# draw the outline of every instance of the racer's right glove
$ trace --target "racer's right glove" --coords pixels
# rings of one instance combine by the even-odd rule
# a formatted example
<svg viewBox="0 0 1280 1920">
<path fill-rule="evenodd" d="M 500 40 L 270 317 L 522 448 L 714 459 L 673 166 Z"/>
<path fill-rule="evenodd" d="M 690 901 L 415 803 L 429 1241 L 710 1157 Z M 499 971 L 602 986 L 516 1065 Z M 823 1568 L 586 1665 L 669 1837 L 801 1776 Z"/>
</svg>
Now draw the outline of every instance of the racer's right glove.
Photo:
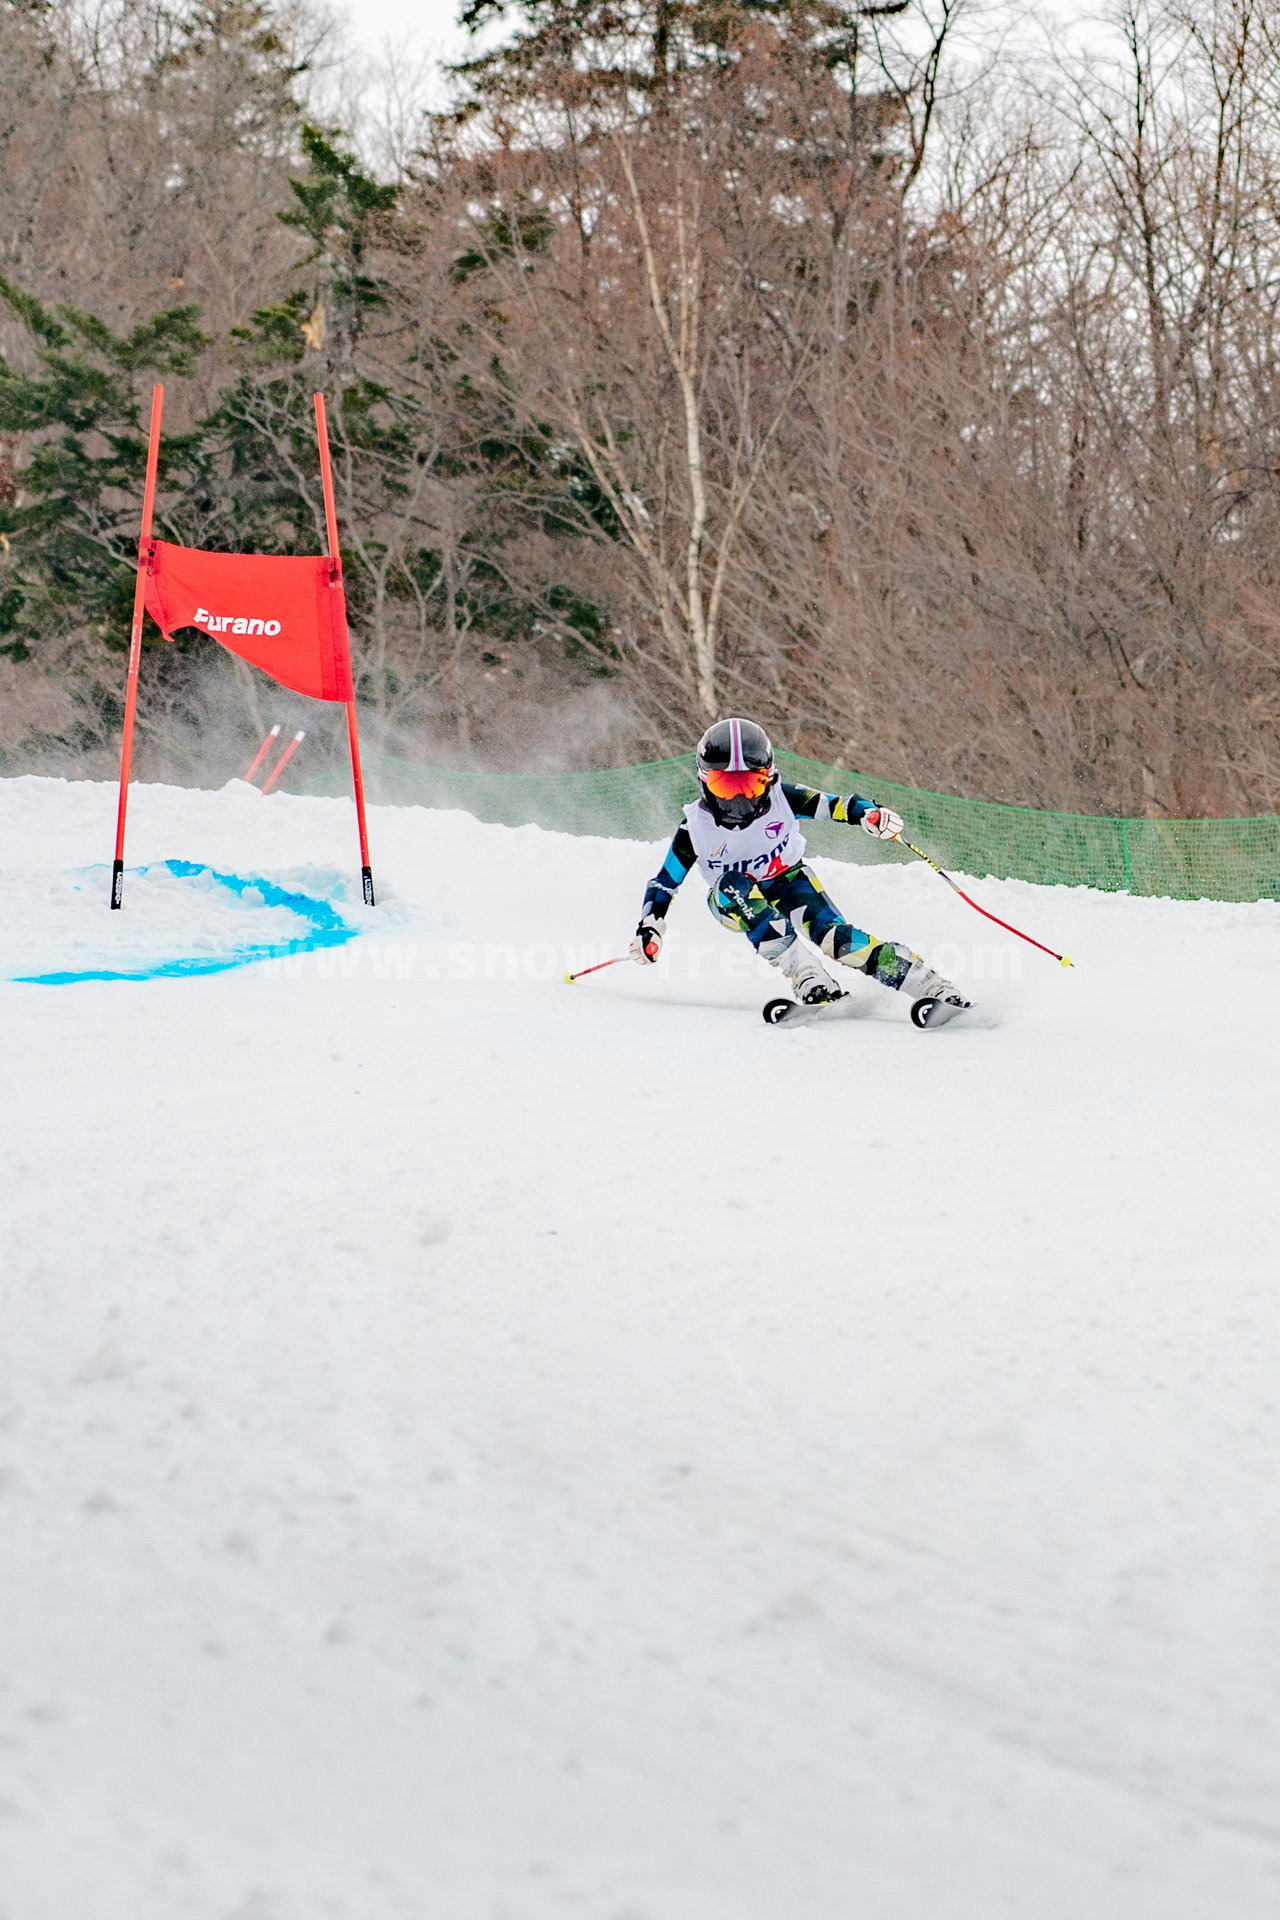
<svg viewBox="0 0 1280 1920">
<path fill-rule="evenodd" d="M 640 964 L 652 964 L 656 962 L 661 952 L 663 933 L 660 923 L 649 915 L 640 922 L 630 946 L 630 956 Z"/>
</svg>

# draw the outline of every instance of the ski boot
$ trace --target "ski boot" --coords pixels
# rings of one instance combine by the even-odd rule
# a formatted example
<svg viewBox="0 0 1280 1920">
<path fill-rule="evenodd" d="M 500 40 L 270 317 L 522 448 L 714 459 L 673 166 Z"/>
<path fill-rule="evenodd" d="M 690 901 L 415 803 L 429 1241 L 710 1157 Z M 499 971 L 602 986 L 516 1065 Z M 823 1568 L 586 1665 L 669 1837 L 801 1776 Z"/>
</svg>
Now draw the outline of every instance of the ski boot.
<svg viewBox="0 0 1280 1920">
<path fill-rule="evenodd" d="M 818 1005 L 836 1001 L 846 996 L 826 971 L 816 954 L 809 951 L 797 938 L 773 963 L 790 981 L 799 1002 L 805 1005 Z"/>
<path fill-rule="evenodd" d="M 969 1009 L 971 1005 L 954 986 L 928 967 L 924 961 L 913 955 L 911 966 L 900 987 L 913 1001 L 910 1014 L 911 1022 L 919 1029 L 941 1026 Z"/>
<path fill-rule="evenodd" d="M 905 994 L 913 1003 L 910 1018 L 918 1028 L 943 1025 L 969 1009 L 971 1005 L 955 987 L 932 969 L 921 957 L 905 946 L 884 942 L 873 948 L 860 963 L 869 976 Z"/>
</svg>

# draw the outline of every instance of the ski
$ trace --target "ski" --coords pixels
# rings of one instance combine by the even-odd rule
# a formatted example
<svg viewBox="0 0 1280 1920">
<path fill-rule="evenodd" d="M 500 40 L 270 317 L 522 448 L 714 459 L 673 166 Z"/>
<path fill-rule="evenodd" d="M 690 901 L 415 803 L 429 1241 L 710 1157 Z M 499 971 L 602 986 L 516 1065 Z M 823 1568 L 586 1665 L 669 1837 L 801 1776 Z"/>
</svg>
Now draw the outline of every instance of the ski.
<svg viewBox="0 0 1280 1920">
<path fill-rule="evenodd" d="M 799 1003 L 785 998 L 770 1000 L 761 1011 L 766 1024 L 798 1025 L 822 1019 L 856 1017 L 866 1011 L 864 1003 L 852 995 L 842 994 L 837 999 L 810 1004 Z"/>
<path fill-rule="evenodd" d="M 761 1011 L 766 1024 L 791 1026 L 829 1019 L 857 1017 L 867 1012 L 865 1002 L 851 995 L 842 995 L 834 1000 L 812 1004 L 798 1003 L 782 997 L 769 1001 Z M 957 1000 L 921 999 L 912 1004 L 910 1015 L 913 1024 L 922 1030 L 943 1026 L 971 1009 L 970 1003 Z"/>
<path fill-rule="evenodd" d="M 910 1016 L 913 1024 L 919 1029 L 929 1029 L 943 1026 L 971 1009 L 971 1004 L 958 999 L 923 998 L 913 1003 Z"/>
</svg>

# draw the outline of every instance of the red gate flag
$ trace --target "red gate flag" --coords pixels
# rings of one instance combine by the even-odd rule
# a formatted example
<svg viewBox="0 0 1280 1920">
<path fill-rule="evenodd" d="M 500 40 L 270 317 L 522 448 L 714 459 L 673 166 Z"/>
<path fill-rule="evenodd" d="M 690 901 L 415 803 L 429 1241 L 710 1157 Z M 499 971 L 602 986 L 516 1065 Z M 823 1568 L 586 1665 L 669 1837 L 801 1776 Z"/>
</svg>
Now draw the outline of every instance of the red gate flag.
<svg viewBox="0 0 1280 1920">
<path fill-rule="evenodd" d="M 197 627 L 292 691 L 317 699 L 344 703 L 354 697 L 340 564 L 330 557 L 283 557 L 219 553 L 181 547 L 153 538 L 144 547 L 145 605 L 167 640 L 181 627 Z"/>
<path fill-rule="evenodd" d="M 361 863 L 362 898 L 367 906 L 375 905 L 340 555 L 337 518 L 324 395 L 313 395 L 325 516 L 327 554 L 312 558 L 215 553 L 173 545 L 152 537 L 163 409 L 163 386 L 153 387 L 122 734 L 117 817 L 110 906 L 122 907 L 126 821 L 145 613 L 149 611 L 167 640 L 181 627 L 195 626 L 296 693 L 345 705 Z M 261 791 L 268 792 L 304 734 L 298 732 Z M 266 741 L 249 771 L 255 772 L 269 745 Z"/>
</svg>

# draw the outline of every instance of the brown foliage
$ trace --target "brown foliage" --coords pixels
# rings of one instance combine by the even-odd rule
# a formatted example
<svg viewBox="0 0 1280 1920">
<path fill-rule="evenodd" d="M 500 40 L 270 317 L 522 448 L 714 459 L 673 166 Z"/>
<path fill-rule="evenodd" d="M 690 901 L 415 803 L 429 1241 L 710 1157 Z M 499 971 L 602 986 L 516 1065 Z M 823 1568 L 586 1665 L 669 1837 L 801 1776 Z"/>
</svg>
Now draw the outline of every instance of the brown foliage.
<svg viewBox="0 0 1280 1920">
<path fill-rule="evenodd" d="M 504 124 L 471 155 L 465 188 L 484 231 L 492 304 L 483 337 L 491 375 L 578 448 L 608 499 L 627 558 L 626 595 L 615 614 L 622 659 L 655 744 L 673 747 L 724 704 L 757 713 L 789 744 L 913 782 L 1039 805 L 1102 811 L 1237 812 L 1280 805 L 1274 688 L 1276 292 L 1276 8 L 1224 0 L 1207 10 L 1135 6 L 1120 66 L 1045 90 L 1005 81 L 944 123 L 941 164 L 924 172 L 919 97 L 887 83 L 852 96 L 838 69 L 813 57 L 815 12 L 738 20 L 723 33 L 724 58 L 675 71 L 643 96 L 579 88 L 572 135 L 566 111 Z"/>
</svg>

